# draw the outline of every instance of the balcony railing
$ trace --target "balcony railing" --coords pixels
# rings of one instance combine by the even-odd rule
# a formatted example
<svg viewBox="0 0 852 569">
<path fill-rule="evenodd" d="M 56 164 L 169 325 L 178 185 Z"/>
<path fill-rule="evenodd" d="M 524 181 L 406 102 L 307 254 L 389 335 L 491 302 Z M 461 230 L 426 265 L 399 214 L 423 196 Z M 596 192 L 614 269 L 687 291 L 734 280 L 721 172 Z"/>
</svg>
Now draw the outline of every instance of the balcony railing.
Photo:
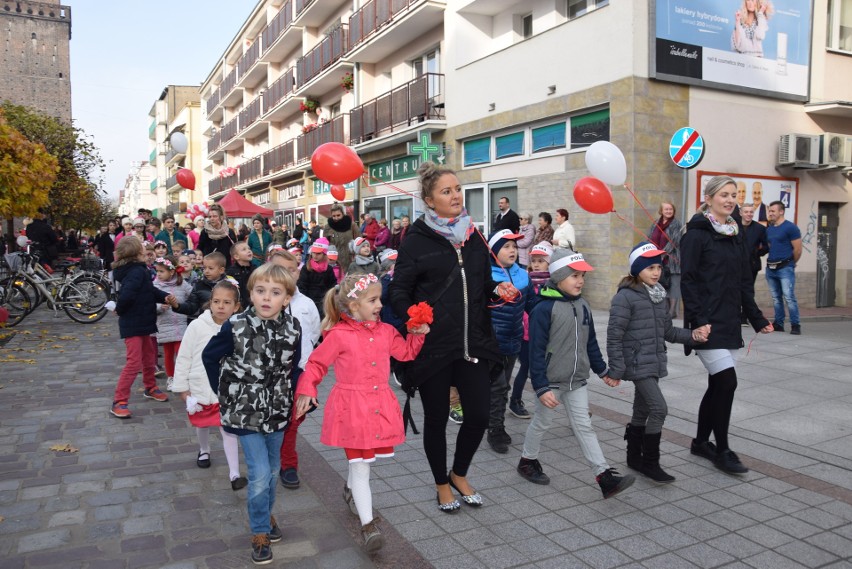
<svg viewBox="0 0 852 569">
<path fill-rule="evenodd" d="M 166 212 L 167 214 L 176 215 L 181 212 L 181 205 L 180 201 L 175 203 L 169 204 L 166 208 Z"/>
<path fill-rule="evenodd" d="M 242 77 L 254 64 L 260 58 L 260 42 L 256 39 L 254 42 L 243 55 L 237 63 L 237 76 Z"/>
<path fill-rule="evenodd" d="M 269 150 L 262 155 L 263 159 L 263 175 L 265 176 L 271 173 L 276 172 L 295 165 L 295 139 L 292 139 Z"/>
<path fill-rule="evenodd" d="M 216 90 L 212 91 L 211 95 L 206 104 L 207 114 L 210 115 L 215 107 L 217 106 L 220 100 L 221 96 L 220 90 L 217 88 Z"/>
<path fill-rule="evenodd" d="M 238 124 L 239 122 L 239 116 L 237 116 L 224 125 L 220 131 L 221 135 L 221 143 L 224 144 L 228 142 L 235 137 L 238 132 L 239 128 Z"/>
<path fill-rule="evenodd" d="M 287 0 L 284 4 L 281 9 L 261 33 L 262 43 L 262 50 L 264 54 L 291 24 L 293 19 L 292 0 Z"/>
<path fill-rule="evenodd" d="M 226 75 L 219 87 L 219 94 L 220 100 L 225 98 L 233 89 L 237 82 L 237 71 L 236 67 L 227 75 Z"/>
<path fill-rule="evenodd" d="M 357 144 L 395 131 L 424 120 L 444 118 L 443 100 L 440 96 L 443 91 L 444 74 L 427 73 L 353 109 L 350 113 L 350 134 L 351 144 Z"/>
<path fill-rule="evenodd" d="M 208 183 L 208 195 L 214 195 L 222 190 L 222 178 L 218 177 L 211 178 Z"/>
<path fill-rule="evenodd" d="M 166 181 L 165 186 L 167 190 L 177 185 L 178 185 L 177 177 L 177 173 L 175 173 L 175 174 L 169 177 Z"/>
<path fill-rule="evenodd" d="M 221 130 L 217 130 L 210 138 L 207 144 L 208 154 L 211 154 L 216 151 L 221 144 Z"/>
<path fill-rule="evenodd" d="M 156 190 L 159 185 L 159 183 L 157 179 L 156 178 L 152 180 L 150 184 L 150 189 L 152 192 L 156 191 Z"/>
<path fill-rule="evenodd" d="M 156 164 L 157 154 L 157 148 L 154 148 L 151 152 L 149 156 L 149 162 L 152 166 Z"/>
<path fill-rule="evenodd" d="M 316 0 L 296 0 L 296 16 L 300 15 L 304 9 L 314 2 Z"/>
<path fill-rule="evenodd" d="M 239 166 L 239 183 L 241 184 L 260 178 L 262 174 L 262 156 L 258 156 L 249 160 L 248 160 Z"/>
<path fill-rule="evenodd" d="M 327 68 L 342 57 L 348 50 L 347 36 L 348 38 L 347 26 L 341 25 L 334 29 L 317 45 L 297 61 L 297 86 L 300 88 L 309 82 Z"/>
<path fill-rule="evenodd" d="M 392 20 L 395 15 L 420 0 L 371 0 L 354 13 L 349 20 L 349 49 L 353 48 L 358 44 L 363 41 L 383 26 Z"/>
<path fill-rule="evenodd" d="M 179 155 L 183 155 L 182 153 L 178 153 L 174 148 L 170 148 L 168 152 L 166 154 L 164 160 L 165 164 L 169 164 L 175 157 Z"/>
<path fill-rule="evenodd" d="M 256 121 L 261 116 L 262 100 L 263 96 L 259 95 L 241 110 L 239 114 L 239 132 L 241 132 Z"/>
<path fill-rule="evenodd" d="M 316 148 L 325 143 L 330 142 L 348 143 L 345 139 L 344 126 L 345 114 L 334 118 L 330 121 L 322 124 L 313 130 L 302 135 L 297 138 L 298 163 L 302 163 L 310 160 L 312 154 Z"/>
<path fill-rule="evenodd" d="M 278 79 L 270 85 L 265 94 L 263 100 L 263 114 L 267 113 L 281 101 L 295 90 L 295 79 L 294 68 L 291 67 Z"/>
</svg>

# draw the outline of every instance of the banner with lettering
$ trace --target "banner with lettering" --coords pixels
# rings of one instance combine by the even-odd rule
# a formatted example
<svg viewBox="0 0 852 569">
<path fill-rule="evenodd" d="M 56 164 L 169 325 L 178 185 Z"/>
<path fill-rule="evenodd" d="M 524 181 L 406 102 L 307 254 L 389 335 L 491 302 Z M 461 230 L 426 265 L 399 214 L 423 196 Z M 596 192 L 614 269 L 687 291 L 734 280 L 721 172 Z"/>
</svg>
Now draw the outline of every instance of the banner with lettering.
<svg viewBox="0 0 852 569">
<path fill-rule="evenodd" d="M 724 175 L 733 178 L 737 186 L 737 202 L 739 206 L 748 203 L 753 204 L 755 209 L 754 220 L 766 225 L 768 220 L 767 211 L 769 204 L 774 201 L 781 201 L 785 207 L 785 219 L 797 223 L 798 195 L 798 189 L 799 179 L 773 176 L 766 176 L 704 171 L 698 171 L 697 176 L 698 187 L 696 207 L 704 201 L 704 190 L 709 180 L 718 175 Z"/>
<path fill-rule="evenodd" d="M 809 92 L 809 69 L 811 42 L 811 0 L 656 0 L 652 21 L 655 25 L 651 48 L 651 76 L 658 79 L 735 91 L 753 92 L 776 98 L 801 101 L 807 100 Z"/>
</svg>

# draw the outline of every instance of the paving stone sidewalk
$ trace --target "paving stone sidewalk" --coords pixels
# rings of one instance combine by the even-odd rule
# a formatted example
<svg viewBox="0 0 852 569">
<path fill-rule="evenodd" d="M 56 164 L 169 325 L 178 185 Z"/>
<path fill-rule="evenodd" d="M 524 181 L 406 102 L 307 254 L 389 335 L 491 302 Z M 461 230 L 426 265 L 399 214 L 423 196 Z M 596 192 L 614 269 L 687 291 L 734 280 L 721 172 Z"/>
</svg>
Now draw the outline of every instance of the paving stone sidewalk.
<svg viewBox="0 0 852 569">
<path fill-rule="evenodd" d="M 741 378 L 734 410 L 732 446 L 753 470 L 744 477 L 726 476 L 687 450 L 706 377 L 696 357 L 684 358 L 679 346 L 669 350 L 671 376 L 663 385 L 671 409 L 663 444 L 663 465 L 679 479 L 671 485 L 657 486 L 644 479 L 616 498 L 604 501 L 563 417 L 544 439 L 541 460 L 553 483 L 540 487 L 522 480 L 515 471 L 527 422 L 507 415 L 506 424 L 514 442 L 508 455 L 496 455 L 483 443 L 469 476 L 486 501 L 486 507 L 449 516 L 436 511 L 432 482 L 419 435 L 411 435 L 393 459 L 378 462 L 373 470 L 374 503 L 382 519 L 389 546 L 373 559 L 362 554 L 356 541 L 357 523 L 339 497 L 347 467 L 342 451 L 319 444 L 320 413 L 312 414 L 300 429 L 301 489 L 279 489 L 276 513 L 286 538 L 274 547 L 275 567 L 436 567 L 440 568 L 687 567 L 850 567 L 852 555 L 852 473 L 849 419 L 852 415 L 852 322 L 808 323 L 803 337 L 775 334 L 758 338 L 739 365 Z M 40 311 L 26 320 L 0 352 L 0 567 L 134 567 L 205 568 L 250 567 L 244 493 L 230 490 L 220 444 L 214 435 L 213 469 L 195 468 L 196 443 L 177 399 L 165 404 L 145 400 L 137 390 L 129 402 L 135 418 L 123 422 L 107 414 L 124 351 L 114 319 L 84 326 Z M 590 396 L 595 427 L 608 460 L 625 473 L 623 432 L 633 394 L 629 385 L 613 390 L 596 383 Z M 605 335 L 606 313 L 595 313 L 601 339 Z M 330 376 L 320 388 L 323 398 L 334 381 Z M 79 450 L 69 453 L 50 449 L 67 444 Z M 421 425 L 420 401 L 413 401 L 415 417 Z M 524 398 L 530 408 L 534 397 L 527 391 Z"/>
</svg>

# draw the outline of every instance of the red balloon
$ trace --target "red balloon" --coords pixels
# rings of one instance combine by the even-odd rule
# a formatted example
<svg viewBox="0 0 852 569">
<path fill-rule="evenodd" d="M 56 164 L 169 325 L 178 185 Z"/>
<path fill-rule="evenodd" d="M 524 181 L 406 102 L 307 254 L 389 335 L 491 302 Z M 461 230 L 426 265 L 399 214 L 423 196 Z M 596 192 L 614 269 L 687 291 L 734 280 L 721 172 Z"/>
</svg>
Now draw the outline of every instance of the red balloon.
<svg viewBox="0 0 852 569">
<path fill-rule="evenodd" d="M 590 213 L 603 214 L 612 212 L 614 206 L 612 193 L 610 189 L 605 183 L 598 179 L 593 177 L 584 177 L 576 182 L 573 191 L 573 196 L 578 205 Z"/>
<path fill-rule="evenodd" d="M 185 168 L 180 168 L 176 174 L 176 179 L 179 185 L 184 188 L 190 190 L 195 190 L 196 181 L 195 177 L 192 171 Z"/>
<path fill-rule="evenodd" d="M 338 201 L 344 201 L 346 196 L 346 190 L 344 186 L 339 184 L 336 184 L 331 186 L 330 192 L 333 198 Z"/>
<path fill-rule="evenodd" d="M 329 142 L 321 145 L 314 151 L 311 157 L 311 164 L 315 173 L 320 180 L 332 185 L 345 184 L 353 181 L 360 177 L 365 170 L 363 163 L 355 151 L 343 144 L 336 142 Z"/>
</svg>

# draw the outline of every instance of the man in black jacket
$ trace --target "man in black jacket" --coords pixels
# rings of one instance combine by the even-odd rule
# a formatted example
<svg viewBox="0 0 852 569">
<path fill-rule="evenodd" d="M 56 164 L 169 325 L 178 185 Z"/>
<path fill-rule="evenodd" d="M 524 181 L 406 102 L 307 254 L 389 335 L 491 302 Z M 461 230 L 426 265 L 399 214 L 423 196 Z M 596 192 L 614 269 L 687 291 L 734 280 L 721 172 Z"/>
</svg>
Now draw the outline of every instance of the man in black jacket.
<svg viewBox="0 0 852 569">
<path fill-rule="evenodd" d="M 492 233 L 505 229 L 509 229 L 513 233 L 517 234 L 519 232 L 520 220 L 517 213 L 510 209 L 510 200 L 506 197 L 501 197 L 498 202 L 498 206 L 500 211 L 495 218 L 492 229 Z"/>
<path fill-rule="evenodd" d="M 27 226 L 26 233 L 27 238 L 32 241 L 41 258 L 41 262 L 47 265 L 52 265 L 53 261 L 58 257 L 57 236 L 55 231 L 46 220 L 42 214 L 36 214 L 33 219 L 32 223 Z"/>
</svg>

